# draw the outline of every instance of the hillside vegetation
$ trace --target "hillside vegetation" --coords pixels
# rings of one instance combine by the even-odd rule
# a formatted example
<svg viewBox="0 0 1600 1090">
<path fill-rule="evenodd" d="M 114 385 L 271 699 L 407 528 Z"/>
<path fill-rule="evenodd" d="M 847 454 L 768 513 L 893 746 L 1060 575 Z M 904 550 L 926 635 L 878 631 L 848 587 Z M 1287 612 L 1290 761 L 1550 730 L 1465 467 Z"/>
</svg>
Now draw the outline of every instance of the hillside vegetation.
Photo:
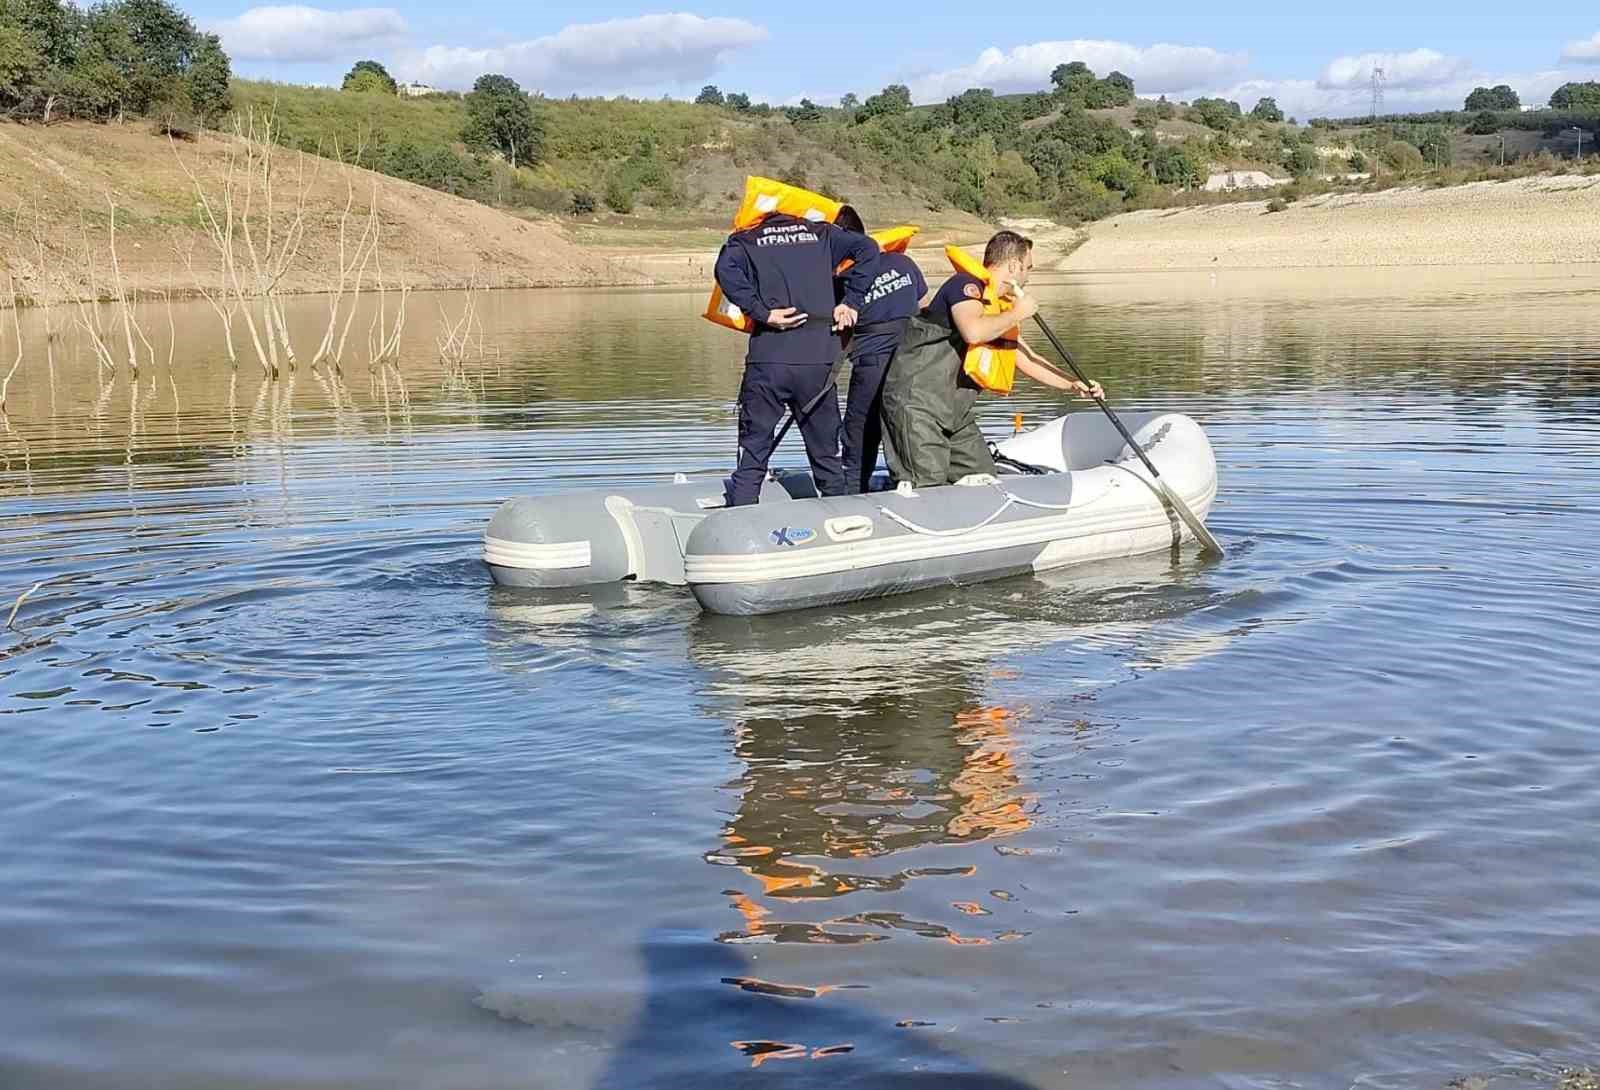
<svg viewBox="0 0 1600 1090">
<path fill-rule="evenodd" d="M 166 0 L 109 0 L 84 9 L 63 0 L 0 0 L 0 115 L 46 131 L 64 119 L 117 127 L 108 165 L 123 162 L 126 139 L 143 132 L 151 160 L 167 157 L 167 137 L 190 145 L 209 130 L 251 129 L 270 117 L 271 138 L 290 149 L 360 167 L 544 223 L 603 251 L 644 248 L 673 255 L 714 246 L 748 173 L 773 176 L 856 203 L 873 227 L 910 220 L 931 229 L 925 241 L 948 236 L 970 242 L 1000 217 L 1046 218 L 1069 226 L 1132 210 L 1242 199 L 1247 193 L 1206 193 L 1204 183 L 1219 171 L 1259 171 L 1283 183 L 1282 201 L 1327 190 L 1376 189 L 1425 181 L 1443 184 L 1553 167 L 1557 159 L 1595 148 L 1600 83 L 1573 83 L 1556 90 L 1548 110 L 1525 112 L 1511 87 L 1477 88 L 1458 112 L 1299 123 L 1266 97 L 1250 106 L 1214 97 L 1183 103 L 1139 98 L 1134 80 L 1119 72 L 1098 74 L 1079 61 L 1057 66 L 1046 89 L 1011 96 L 973 87 L 938 104 L 915 106 L 903 84 L 827 106 L 807 100 L 781 109 L 708 85 L 693 103 L 619 98 L 547 99 L 500 74 L 482 74 L 469 92 L 406 96 L 380 62 L 358 60 L 337 90 L 233 79 L 221 43 Z M 65 193 L 89 176 L 139 192 L 145 179 L 85 171 Z M 61 207 L 69 220 L 105 201 L 84 189 L 82 208 Z M 49 160 L 49 138 L 17 139 Z"/>
</svg>

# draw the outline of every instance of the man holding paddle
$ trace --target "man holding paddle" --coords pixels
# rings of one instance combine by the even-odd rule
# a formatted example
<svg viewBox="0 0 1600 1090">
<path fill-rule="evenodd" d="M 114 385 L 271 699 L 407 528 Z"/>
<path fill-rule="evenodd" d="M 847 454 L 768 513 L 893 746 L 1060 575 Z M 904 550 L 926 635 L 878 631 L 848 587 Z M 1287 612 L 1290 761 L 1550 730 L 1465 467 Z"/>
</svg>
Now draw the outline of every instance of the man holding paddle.
<svg viewBox="0 0 1600 1090">
<path fill-rule="evenodd" d="M 996 468 L 976 419 L 976 400 L 982 388 L 969 374 L 964 362 L 974 348 L 993 345 L 1005 353 L 1014 353 L 1014 368 L 1043 385 L 1097 399 L 1104 395 L 1097 383 L 1080 382 L 1065 375 L 1028 346 L 1015 331 L 1019 323 L 1037 314 L 1037 303 L 1020 292 L 1032 268 L 1032 241 L 1012 231 L 1000 231 L 986 245 L 981 271 L 958 271 L 946 281 L 920 315 L 913 317 L 888 372 L 883 391 L 883 418 L 886 451 L 894 479 L 922 487 L 950 484 L 969 474 L 993 474 Z"/>
</svg>

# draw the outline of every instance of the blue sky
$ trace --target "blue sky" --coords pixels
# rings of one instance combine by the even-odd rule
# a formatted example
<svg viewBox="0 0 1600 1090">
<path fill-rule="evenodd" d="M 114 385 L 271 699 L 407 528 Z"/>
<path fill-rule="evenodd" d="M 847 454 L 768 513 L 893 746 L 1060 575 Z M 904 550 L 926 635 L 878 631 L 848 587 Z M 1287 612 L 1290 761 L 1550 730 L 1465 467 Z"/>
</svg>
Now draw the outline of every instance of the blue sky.
<svg viewBox="0 0 1600 1090">
<path fill-rule="evenodd" d="M 203 2 L 190 9 L 200 23 L 221 32 L 240 74 L 294 82 L 335 83 L 355 59 L 378 58 L 397 76 L 460 89 L 483 71 L 501 71 L 549 95 L 583 94 L 692 97 L 705 82 L 779 104 L 807 96 L 829 104 L 852 90 L 863 97 L 894 81 L 909 84 L 917 101 L 937 101 L 970 85 L 1005 91 L 1042 88 L 1054 63 L 1083 58 L 1102 74 L 1115 66 L 1135 77 L 1140 93 L 1182 98 L 1221 93 L 1250 104 L 1270 94 L 1292 115 L 1341 114 L 1364 110 L 1374 63 L 1388 71 L 1386 101 L 1391 110 L 1457 106 L 1474 84 L 1508 82 L 1532 103 L 1568 79 L 1600 79 L 1600 7 L 1557 1 L 1529 9 L 1464 12 L 1462 4 L 1347 1 L 1320 13 L 1285 15 L 1282 2 L 1217 4 L 1158 0 L 1085 12 L 1038 0 L 991 6 L 965 3 L 841 5 L 853 22 L 799 30 L 776 21 L 777 6 L 704 3 L 652 6 L 596 0 L 586 4 L 422 3 L 405 0 L 361 6 Z"/>
</svg>

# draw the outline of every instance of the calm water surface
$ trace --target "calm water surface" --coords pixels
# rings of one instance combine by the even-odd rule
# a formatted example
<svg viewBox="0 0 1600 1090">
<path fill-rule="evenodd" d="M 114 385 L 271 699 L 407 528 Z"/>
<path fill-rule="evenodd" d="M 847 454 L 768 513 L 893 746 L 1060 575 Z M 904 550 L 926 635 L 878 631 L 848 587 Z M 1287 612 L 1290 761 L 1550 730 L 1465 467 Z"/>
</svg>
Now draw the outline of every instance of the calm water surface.
<svg viewBox="0 0 1600 1090">
<path fill-rule="evenodd" d="M 11 387 L 0 504 L 2 609 L 38 583 L 0 639 L 0 1087 L 30 1088 L 615 1088 L 639 1086 L 1434 1087 L 1477 1074 L 1494 1086 L 1549 1086 L 1563 1067 L 1600 1064 L 1599 651 L 1599 268 L 1062 279 L 1043 288 L 1048 313 L 1121 406 L 1177 408 L 1203 421 L 1219 454 L 1221 563 L 1160 556 L 847 608 L 744 621 L 701 616 L 683 593 L 646 586 L 559 597 L 491 588 L 477 557 L 483 522 L 507 494 L 645 482 L 730 461 L 739 339 L 696 319 L 702 293 L 496 294 L 485 301 L 486 357 L 447 374 L 432 349 L 446 297 L 415 296 L 402 378 L 372 379 L 364 361 L 272 385 L 226 367 L 208 308 L 179 308 L 175 367 L 165 367 L 165 314 L 146 315 L 162 365 L 104 385 L 70 329 L 46 360 L 39 314 L 22 318 L 27 356 Z M 1033 390 L 987 404 L 991 431 L 1053 415 L 1059 404 Z M 322 303 L 304 301 L 292 320 L 313 344 Z"/>
</svg>

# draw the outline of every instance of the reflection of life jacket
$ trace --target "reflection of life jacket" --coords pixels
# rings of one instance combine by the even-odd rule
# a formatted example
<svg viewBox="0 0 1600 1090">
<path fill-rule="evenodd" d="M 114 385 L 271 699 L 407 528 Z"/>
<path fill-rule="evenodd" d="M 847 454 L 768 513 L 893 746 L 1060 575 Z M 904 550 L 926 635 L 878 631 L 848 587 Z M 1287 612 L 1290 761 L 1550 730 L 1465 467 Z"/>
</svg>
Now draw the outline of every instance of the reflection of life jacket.
<svg viewBox="0 0 1600 1090">
<path fill-rule="evenodd" d="M 754 227 L 770 214 L 785 214 L 808 220 L 833 222 L 842 208 L 842 203 L 812 192 L 774 180 L 756 176 L 747 176 L 744 198 L 734 216 L 732 230 L 736 232 Z M 702 317 L 714 323 L 739 332 L 751 333 L 756 323 L 733 303 L 725 299 L 719 286 L 715 284 Z M 903 226 L 869 234 L 884 251 L 904 251 L 919 228 Z M 848 260 L 835 269 L 835 275 L 841 274 L 850 266 Z"/>
<path fill-rule="evenodd" d="M 998 338 L 984 344 L 967 346 L 963 360 L 963 372 L 981 389 L 1008 395 L 1014 383 L 1019 329 L 1014 326 Z M 959 247 L 950 244 L 944 251 L 955 270 L 978 279 L 983 285 L 982 299 L 985 317 L 1012 310 L 1011 301 L 1001 297 L 1001 290 L 985 266 Z"/>
</svg>

